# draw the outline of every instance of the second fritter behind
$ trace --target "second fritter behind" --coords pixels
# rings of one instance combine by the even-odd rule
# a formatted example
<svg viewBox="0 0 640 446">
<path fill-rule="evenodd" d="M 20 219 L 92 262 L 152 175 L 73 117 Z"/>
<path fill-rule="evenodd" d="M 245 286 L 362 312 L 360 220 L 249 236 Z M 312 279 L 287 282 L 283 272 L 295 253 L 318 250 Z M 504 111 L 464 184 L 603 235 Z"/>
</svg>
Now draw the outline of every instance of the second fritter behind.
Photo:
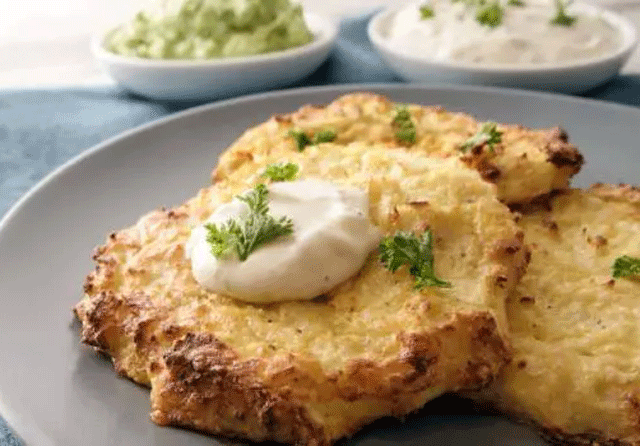
<svg viewBox="0 0 640 446">
<path fill-rule="evenodd" d="M 339 146 L 355 142 L 371 145 L 376 144 L 386 145 L 391 150 L 403 150 L 436 157 L 458 157 L 469 166 L 477 170 L 486 181 L 496 184 L 500 200 L 510 205 L 527 203 L 556 190 L 566 189 L 572 176 L 579 172 L 584 161 L 582 156 L 575 146 L 569 143 L 567 134 L 559 128 L 531 129 L 522 126 L 481 122 L 466 114 L 447 111 L 441 107 L 394 103 L 386 97 L 370 93 L 355 93 L 340 97 L 326 106 L 308 105 L 290 114 L 277 116 L 245 132 L 225 153 L 220 167 L 213 172 L 213 181 L 225 174 L 221 169 L 233 169 L 250 159 L 266 156 L 286 158 L 289 154 L 323 142 L 333 142 Z"/>
</svg>

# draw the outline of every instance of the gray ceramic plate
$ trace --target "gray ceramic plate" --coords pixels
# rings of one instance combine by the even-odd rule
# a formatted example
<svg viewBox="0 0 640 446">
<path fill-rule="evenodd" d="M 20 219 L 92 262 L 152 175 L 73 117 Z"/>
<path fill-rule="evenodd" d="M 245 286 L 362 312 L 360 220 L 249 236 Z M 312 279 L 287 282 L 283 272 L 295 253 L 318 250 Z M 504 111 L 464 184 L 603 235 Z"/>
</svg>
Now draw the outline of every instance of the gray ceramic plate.
<svg viewBox="0 0 640 446">
<path fill-rule="evenodd" d="M 273 114 L 291 111 L 306 103 L 327 103 L 341 93 L 364 89 L 388 95 L 396 101 L 442 105 L 451 110 L 467 111 L 483 119 L 526 124 L 533 127 L 563 125 L 589 160 L 576 183 L 581 186 L 597 181 L 638 182 L 638 137 L 640 130 L 640 109 L 566 97 L 498 89 L 459 87 L 428 87 L 376 85 L 355 85 L 279 92 L 237 99 L 193 109 L 133 130 L 90 149 L 49 176 L 21 200 L 0 224 L 0 412 L 29 446 L 59 445 L 72 446 L 103 445 L 211 445 L 220 440 L 192 432 L 155 426 L 148 420 L 148 391 L 114 374 L 110 363 L 79 343 L 78 325 L 74 322 L 70 309 L 80 299 L 84 275 L 92 269 L 90 253 L 109 231 L 132 224 L 139 216 L 156 207 L 177 205 L 208 183 L 210 172 L 222 150 L 248 127 L 261 122 Z M 449 401 L 448 414 L 438 416 L 439 405 L 430 404 L 428 411 L 409 418 L 404 424 L 382 421 L 357 436 L 348 444 L 515 445 L 541 445 L 534 432 L 498 417 L 456 414 Z"/>
</svg>

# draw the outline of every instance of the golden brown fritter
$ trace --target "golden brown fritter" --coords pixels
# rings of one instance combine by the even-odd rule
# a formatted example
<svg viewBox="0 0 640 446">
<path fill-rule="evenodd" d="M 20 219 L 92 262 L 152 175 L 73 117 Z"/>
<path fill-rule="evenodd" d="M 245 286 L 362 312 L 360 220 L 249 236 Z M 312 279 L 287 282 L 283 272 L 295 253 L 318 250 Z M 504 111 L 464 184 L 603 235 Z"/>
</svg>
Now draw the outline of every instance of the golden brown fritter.
<svg viewBox="0 0 640 446">
<path fill-rule="evenodd" d="M 461 145 L 480 130 L 483 124 L 466 114 L 449 112 L 440 107 L 411 105 L 406 105 L 416 129 L 416 140 L 414 144 L 397 138 L 398 125 L 394 120 L 399 105 L 382 96 L 366 93 L 344 95 L 326 106 L 306 106 L 291 114 L 278 116 L 244 133 L 224 155 L 224 168 L 233 169 L 248 158 L 265 156 L 285 157 L 298 150 L 296 140 L 289 135 L 291 130 L 302 131 L 312 140 L 320 131 L 333 130 L 336 136 L 335 143 L 341 145 L 357 142 L 368 144 L 383 144 L 394 150 L 400 149 L 440 157 L 458 157 L 479 172 L 484 179 L 497 185 L 499 199 L 508 204 L 525 203 L 553 191 L 567 188 L 571 177 L 579 171 L 584 159 L 575 146 L 569 143 L 567 134 L 559 128 L 533 130 L 517 125 L 500 124 L 497 129 L 502 132 L 502 142 L 492 147 L 482 144 L 462 152 Z M 213 173 L 213 182 L 223 173 L 219 167 Z"/>
<path fill-rule="evenodd" d="M 216 183 L 176 209 L 151 212 L 130 228 L 112 234 L 94 257 L 98 265 L 85 282 L 86 297 L 76 306 L 76 313 L 83 322 L 83 341 L 111 355 L 118 372 L 152 388 L 152 417 L 158 424 L 185 426 L 208 432 L 250 439 L 317 445 L 328 444 L 385 415 L 402 416 L 421 407 L 427 401 L 447 391 L 479 388 L 492 380 L 511 356 L 504 335 L 504 298 L 525 270 L 528 251 L 523 247 L 522 236 L 507 208 L 496 199 L 495 187 L 454 158 L 443 160 L 397 150 L 360 144 L 346 146 L 322 145 L 268 157 L 257 152 L 237 164 L 237 156 L 223 156 Z M 371 220 L 389 235 L 397 230 L 424 231 L 428 226 L 435 235 L 434 255 L 437 275 L 453 283 L 451 288 L 414 289 L 413 278 L 404 268 L 391 274 L 373 252 L 359 274 L 318 299 L 267 305 L 252 305 L 206 291 L 193 278 L 183 248 L 192 228 L 207 218 L 215 208 L 258 182 L 263 168 L 274 160 L 298 163 L 300 179 L 314 177 L 364 189 L 369 192 Z"/>
<path fill-rule="evenodd" d="M 521 223 L 532 250 L 531 265 L 506 306 L 514 350 L 513 361 L 496 384 L 484 396 L 509 413 L 523 417 L 541 426 L 546 436 L 556 441 L 580 444 L 617 445 L 640 445 L 640 282 L 635 278 L 613 280 L 611 268 L 616 258 L 625 255 L 640 257 L 640 191 L 631 187 L 598 185 L 587 191 L 574 190 L 553 199 L 551 211 L 540 210 L 522 218 Z"/>
</svg>

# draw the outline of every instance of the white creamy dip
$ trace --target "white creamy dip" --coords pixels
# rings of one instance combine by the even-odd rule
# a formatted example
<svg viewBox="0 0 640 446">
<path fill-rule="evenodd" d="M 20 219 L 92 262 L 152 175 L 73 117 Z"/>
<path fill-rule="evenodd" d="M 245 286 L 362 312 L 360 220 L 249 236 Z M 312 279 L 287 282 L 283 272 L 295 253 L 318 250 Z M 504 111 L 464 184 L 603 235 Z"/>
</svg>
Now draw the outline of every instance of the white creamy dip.
<svg viewBox="0 0 640 446">
<path fill-rule="evenodd" d="M 424 2 L 411 4 L 398 11 L 382 32 L 388 36 L 389 47 L 399 53 L 428 60 L 449 61 L 489 65 L 499 64 L 524 65 L 557 64 L 597 57 L 617 50 L 622 44 L 622 36 L 619 30 L 600 17 L 574 11 L 568 6 L 567 14 L 578 18 L 571 26 L 554 25 L 549 22 L 557 14 L 554 4 L 535 2 L 523 0 L 524 6 L 509 6 L 505 0 L 501 2 L 504 11 L 501 24 L 493 28 L 478 22 L 476 15 L 478 7 L 464 1 L 453 2 L 449 0 L 428 0 Z M 424 5 L 430 6 L 434 13 L 432 18 L 422 19 L 419 8 Z"/>
<path fill-rule="evenodd" d="M 197 282 L 210 291 L 234 297 L 241 300 L 254 303 L 268 303 L 299 299 L 311 299 L 324 293 L 357 273 L 370 253 L 378 244 L 383 234 L 369 221 L 369 206 L 367 192 L 358 189 L 342 188 L 331 183 L 317 180 L 300 181 L 269 184 L 269 213 L 275 217 L 288 216 L 293 222 L 293 233 L 275 239 L 252 252 L 245 261 L 240 261 L 234 254 L 217 259 L 211 252 L 211 245 L 206 241 L 207 231 L 203 226 L 207 223 L 223 223 L 230 218 L 238 218 L 248 211 L 246 204 L 237 199 L 218 207 L 204 224 L 194 228 L 186 245 L 186 254 L 192 264 L 192 272 Z"/>
</svg>

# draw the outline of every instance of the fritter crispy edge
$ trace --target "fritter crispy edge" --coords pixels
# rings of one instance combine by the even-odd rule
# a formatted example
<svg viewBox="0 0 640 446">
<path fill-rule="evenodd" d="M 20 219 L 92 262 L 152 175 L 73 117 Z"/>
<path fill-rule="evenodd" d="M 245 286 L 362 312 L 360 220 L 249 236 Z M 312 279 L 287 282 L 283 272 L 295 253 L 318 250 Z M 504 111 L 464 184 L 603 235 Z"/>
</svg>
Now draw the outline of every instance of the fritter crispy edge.
<svg viewBox="0 0 640 446">
<path fill-rule="evenodd" d="M 209 334 L 188 334 L 172 346 L 163 356 L 165 367 L 152 381 L 152 419 L 159 424 L 185 426 L 229 436 L 238 436 L 256 441 L 273 440 L 278 442 L 311 445 L 327 445 L 343 435 L 350 436 L 363 426 L 383 415 L 403 416 L 415 409 L 414 401 L 424 402 L 444 392 L 458 390 L 444 387 L 443 381 L 454 379 L 464 388 L 476 388 L 488 384 L 510 356 L 507 347 L 498 333 L 495 321 L 489 313 L 477 312 L 458 316 L 431 332 L 407 335 L 402 339 L 404 347 L 399 357 L 381 365 L 372 361 L 353 360 L 343 373 L 324 374 L 319 370 L 310 369 L 302 358 L 290 357 L 288 366 L 278 373 L 270 374 L 261 360 L 239 361 L 236 353 Z M 347 420 L 337 432 L 327 432 L 321 424 L 316 422 L 307 404 L 323 410 L 323 402 L 310 393 L 321 388 L 322 399 L 334 396 L 347 404 L 358 401 L 369 406 L 368 419 L 356 417 L 353 421 Z M 473 353 L 465 370 L 446 370 L 439 365 L 439 356 L 462 350 L 461 354 Z M 354 404 L 354 412 L 362 410 Z"/>
</svg>

